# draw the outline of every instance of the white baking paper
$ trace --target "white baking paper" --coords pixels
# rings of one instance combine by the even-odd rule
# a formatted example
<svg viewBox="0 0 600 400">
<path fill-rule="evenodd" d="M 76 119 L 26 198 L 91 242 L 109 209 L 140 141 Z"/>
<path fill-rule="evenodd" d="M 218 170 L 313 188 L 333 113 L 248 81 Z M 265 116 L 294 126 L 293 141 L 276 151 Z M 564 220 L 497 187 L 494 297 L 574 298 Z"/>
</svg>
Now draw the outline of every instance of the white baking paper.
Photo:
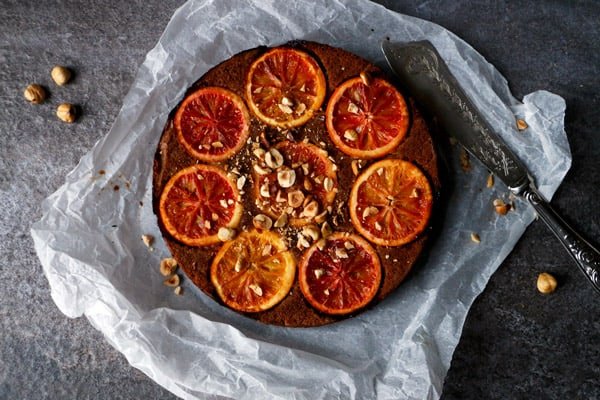
<svg viewBox="0 0 600 400">
<path fill-rule="evenodd" d="M 43 218 L 31 229 L 36 249 L 50 284 L 52 297 L 61 311 L 71 318 L 85 315 L 130 362 L 161 385 L 182 398 L 315 399 L 438 399 L 469 307 L 535 216 L 532 208 L 517 200 L 516 211 L 498 218 L 491 205 L 493 198 L 509 196 L 506 188 L 498 181 L 493 189 L 486 189 L 487 171 L 475 162 L 469 174 L 458 168 L 457 149 L 447 156 L 453 188 L 442 230 L 426 260 L 398 290 L 372 310 L 346 321 L 318 328 L 298 329 L 267 326 L 221 307 L 186 281 L 184 296 L 175 296 L 158 272 L 159 259 L 168 255 L 151 210 L 150 192 L 153 155 L 168 114 L 195 80 L 211 67 L 241 51 L 261 45 L 277 45 L 293 39 L 314 40 L 350 50 L 386 68 L 379 43 L 388 36 L 393 41 L 429 40 L 435 45 L 463 87 L 501 135 L 529 167 L 543 194 L 550 199 L 570 166 L 570 151 L 563 128 L 564 99 L 543 90 L 526 96 L 522 103 L 511 97 L 506 80 L 470 46 L 451 33 L 429 22 L 401 15 L 364 0 L 311 2 L 307 0 L 265 1 L 206 0 L 190 1 L 176 11 L 155 48 L 149 52 L 111 130 L 66 178 L 66 183 L 43 203 Z M 152 253 L 143 245 L 140 236 L 149 233 L 159 238 Z M 514 128 L 516 117 L 525 119 L 530 127 L 521 133 Z M 479 233 L 482 242 L 478 245 L 470 240 L 471 231 Z"/>
</svg>

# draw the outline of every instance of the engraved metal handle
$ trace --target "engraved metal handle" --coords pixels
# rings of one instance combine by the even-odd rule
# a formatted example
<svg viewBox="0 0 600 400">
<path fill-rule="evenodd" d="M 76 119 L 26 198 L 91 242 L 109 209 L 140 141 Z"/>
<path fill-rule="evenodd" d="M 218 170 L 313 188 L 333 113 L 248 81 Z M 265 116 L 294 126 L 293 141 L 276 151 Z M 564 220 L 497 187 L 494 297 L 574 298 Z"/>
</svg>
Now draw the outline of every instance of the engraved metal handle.
<svg viewBox="0 0 600 400">
<path fill-rule="evenodd" d="M 558 238 L 574 259 L 578 266 L 590 281 L 596 290 L 600 292 L 600 252 L 589 243 L 582 238 L 563 220 L 551 206 L 537 191 L 533 185 L 530 185 L 523 189 L 519 194 L 525 198 L 531 203 L 542 220 Z"/>
</svg>

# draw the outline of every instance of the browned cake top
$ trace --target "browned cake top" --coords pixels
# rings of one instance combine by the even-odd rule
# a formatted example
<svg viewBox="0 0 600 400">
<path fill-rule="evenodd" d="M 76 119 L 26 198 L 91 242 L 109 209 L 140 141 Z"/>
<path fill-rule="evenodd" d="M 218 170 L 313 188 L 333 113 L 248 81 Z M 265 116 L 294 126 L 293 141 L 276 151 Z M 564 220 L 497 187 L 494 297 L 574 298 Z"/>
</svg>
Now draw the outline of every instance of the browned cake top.
<svg viewBox="0 0 600 400">
<path fill-rule="evenodd" d="M 348 207 L 350 191 L 356 178 L 352 163 L 353 159 L 342 152 L 331 142 L 326 128 L 324 111 L 327 101 L 336 88 L 345 81 L 367 70 L 372 76 L 382 76 L 382 71 L 362 58 L 341 49 L 310 42 L 295 42 L 287 45 L 301 49 L 317 60 L 325 74 L 327 91 L 324 104 L 305 125 L 288 129 L 278 129 L 267 126 L 250 112 L 250 130 L 248 143 L 259 142 L 274 145 L 284 140 L 307 141 L 324 149 L 337 167 L 338 189 L 328 221 L 335 231 L 357 233 L 351 222 Z M 410 161 L 420 167 L 427 176 L 435 192 L 439 191 L 440 185 L 436 155 L 427 124 L 413 102 L 409 99 L 410 123 L 407 135 L 398 147 L 384 158 L 397 158 Z M 173 121 L 174 110 L 166 124 L 155 156 L 153 180 L 153 202 L 155 212 L 158 216 L 158 202 L 163 189 L 170 178 L 182 169 L 202 162 L 190 155 L 178 140 Z M 401 283 L 424 249 L 429 232 L 427 230 L 414 240 L 404 246 L 392 247 L 374 245 L 382 267 L 381 285 L 372 304 L 385 298 Z M 346 317 L 335 317 L 321 313 L 311 306 L 303 297 L 296 279 L 291 291 L 279 304 L 269 310 L 245 315 L 265 323 L 288 326 L 303 327 L 317 326 L 333 322 Z M 191 281 L 218 302 L 216 293 L 210 278 L 210 266 L 221 244 L 204 247 L 190 247 L 176 240 L 167 232 L 159 217 L 159 224 L 165 240 L 174 257 Z M 256 48 L 236 55 L 213 68 L 203 76 L 188 90 L 187 95 L 202 87 L 216 86 L 228 89 L 244 98 L 247 71 L 252 63 L 268 49 Z M 244 210 L 238 230 L 251 229 L 253 216 L 262 213 L 252 197 L 252 148 L 248 145 L 228 160 L 219 164 L 227 171 L 235 170 L 248 178 L 243 204 Z M 354 166 L 364 170 L 375 161 L 359 160 Z M 297 230 L 291 226 L 279 229 L 284 235 L 294 236 Z M 298 260 L 303 252 L 294 246 L 289 246 Z"/>
</svg>

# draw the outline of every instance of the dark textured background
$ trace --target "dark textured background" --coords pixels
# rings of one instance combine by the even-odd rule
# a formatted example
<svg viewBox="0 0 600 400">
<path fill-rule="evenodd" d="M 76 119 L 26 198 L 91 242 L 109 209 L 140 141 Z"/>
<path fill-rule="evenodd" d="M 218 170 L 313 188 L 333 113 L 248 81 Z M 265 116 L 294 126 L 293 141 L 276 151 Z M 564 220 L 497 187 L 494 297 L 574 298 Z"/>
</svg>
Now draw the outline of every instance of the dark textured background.
<svg viewBox="0 0 600 400">
<path fill-rule="evenodd" d="M 69 320 L 54 306 L 29 234 L 30 225 L 41 216 L 40 202 L 59 187 L 67 174 L 100 137 L 106 134 L 145 54 L 154 46 L 180 0 L 94 1 L 14 1 L 0 0 L 0 399 L 61 399 L 170 398 L 174 397 L 127 363 L 84 318 Z M 534 222 L 472 307 L 445 383 L 442 399 L 600 399 L 600 311 L 597 294 L 541 222 Z M 516 97 L 544 88 L 567 99 L 566 129 L 573 154 L 573 166 L 552 202 L 583 234 L 597 244 L 600 240 L 600 69 L 600 1 L 456 1 L 380 1 L 399 12 L 431 20 L 451 30 L 471 44 L 506 76 Z M 23 87 L 34 81 L 48 86 L 53 95 L 44 106 L 29 106 L 22 98 Z M 65 99 L 80 105 L 84 114 L 76 124 L 67 125 L 54 118 L 55 106 Z M 59 89 L 50 81 L 49 70 L 58 63 L 73 67 L 77 75 L 72 84 Z M 538 272 L 549 271 L 558 277 L 560 286 L 556 293 L 545 297 L 534 290 Z"/>
</svg>

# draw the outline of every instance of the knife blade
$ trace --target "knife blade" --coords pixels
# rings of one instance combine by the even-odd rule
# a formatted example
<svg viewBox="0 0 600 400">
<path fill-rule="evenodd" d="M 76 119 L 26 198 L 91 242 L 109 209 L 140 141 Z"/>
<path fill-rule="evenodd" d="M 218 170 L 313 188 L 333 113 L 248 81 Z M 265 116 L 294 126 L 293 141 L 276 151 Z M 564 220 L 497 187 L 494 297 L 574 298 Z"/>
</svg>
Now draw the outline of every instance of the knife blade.
<svg viewBox="0 0 600 400">
<path fill-rule="evenodd" d="M 390 67 L 413 97 L 436 118 L 442 130 L 454 137 L 469 152 L 505 183 L 512 192 L 528 200 L 540 217 L 558 238 L 596 290 L 600 293 L 600 252 L 573 230 L 538 192 L 530 175 L 520 160 L 500 138 L 463 90 L 434 46 L 428 41 L 397 43 L 386 40 L 382 42 L 382 50 Z"/>
</svg>

